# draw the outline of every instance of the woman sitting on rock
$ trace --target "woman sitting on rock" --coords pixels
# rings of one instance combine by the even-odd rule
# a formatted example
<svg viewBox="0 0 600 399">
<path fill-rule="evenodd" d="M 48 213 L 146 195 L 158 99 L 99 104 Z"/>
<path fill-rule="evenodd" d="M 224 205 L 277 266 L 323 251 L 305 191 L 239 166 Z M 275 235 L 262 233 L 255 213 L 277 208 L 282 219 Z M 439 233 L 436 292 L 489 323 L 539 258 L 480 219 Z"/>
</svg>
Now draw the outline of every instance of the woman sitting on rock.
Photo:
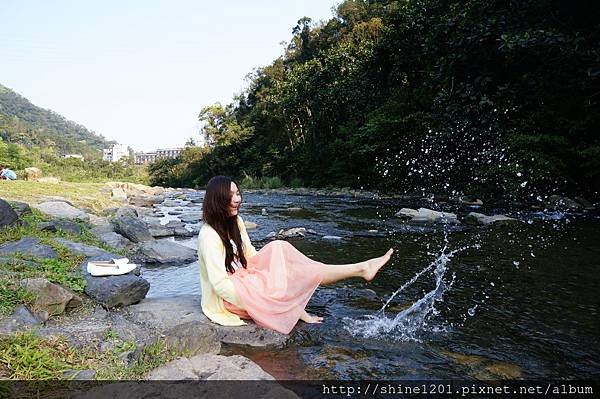
<svg viewBox="0 0 600 399">
<path fill-rule="evenodd" d="M 238 214 L 242 198 L 237 184 L 228 177 L 216 176 L 211 179 L 207 186 L 203 204 L 203 216 L 204 224 L 199 233 L 199 256 L 201 289 L 202 293 L 201 301 L 203 313 L 215 323 L 228 326 L 237 326 L 247 324 L 240 318 L 251 319 L 259 325 L 288 335 L 299 319 L 309 323 L 320 323 L 324 318 L 308 314 L 304 309 L 319 284 L 329 284 L 352 277 L 361 277 L 368 281 L 372 280 L 383 265 L 388 262 L 393 252 L 392 248 L 383 256 L 355 264 L 329 265 L 308 258 L 286 241 L 274 240 L 257 252 L 251 243 L 243 221 Z"/>
</svg>

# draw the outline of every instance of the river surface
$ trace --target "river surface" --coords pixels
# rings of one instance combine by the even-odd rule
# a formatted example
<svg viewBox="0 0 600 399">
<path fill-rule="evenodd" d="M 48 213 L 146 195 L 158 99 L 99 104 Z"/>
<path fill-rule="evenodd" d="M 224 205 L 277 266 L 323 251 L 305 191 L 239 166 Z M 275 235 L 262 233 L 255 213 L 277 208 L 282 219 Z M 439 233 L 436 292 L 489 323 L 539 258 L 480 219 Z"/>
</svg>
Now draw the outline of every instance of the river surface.
<svg viewBox="0 0 600 399">
<path fill-rule="evenodd" d="M 259 225 L 248 232 L 257 250 L 268 242 L 267 233 L 295 227 L 313 229 L 316 233 L 288 240 L 309 257 L 327 263 L 353 263 L 384 254 L 392 246 L 397 252 L 371 283 L 353 279 L 318 288 L 308 306 L 307 311 L 324 317 L 324 323 L 309 325 L 299 321 L 286 347 L 273 349 L 226 346 L 222 353 L 246 355 L 278 379 L 430 379 L 471 378 L 476 379 L 555 378 L 600 379 L 600 334 L 598 290 L 600 286 L 600 219 L 596 211 L 565 212 L 470 206 L 421 200 L 390 200 L 278 194 L 256 192 L 245 194 L 241 216 Z M 522 221 L 511 225 L 486 227 L 460 226 L 413 226 L 393 216 L 402 207 L 435 209 L 456 212 L 460 220 L 470 211 L 511 216 Z M 142 274 L 151 284 L 149 298 L 199 293 L 198 263 L 187 265 L 172 267 L 145 267 Z M 179 206 L 158 206 L 164 212 L 180 209 L 200 212 L 184 200 Z M 177 241 L 196 249 L 197 237 Z M 178 216 L 167 215 L 161 219 L 164 224 Z M 187 195 L 201 200 L 203 192 Z"/>
</svg>

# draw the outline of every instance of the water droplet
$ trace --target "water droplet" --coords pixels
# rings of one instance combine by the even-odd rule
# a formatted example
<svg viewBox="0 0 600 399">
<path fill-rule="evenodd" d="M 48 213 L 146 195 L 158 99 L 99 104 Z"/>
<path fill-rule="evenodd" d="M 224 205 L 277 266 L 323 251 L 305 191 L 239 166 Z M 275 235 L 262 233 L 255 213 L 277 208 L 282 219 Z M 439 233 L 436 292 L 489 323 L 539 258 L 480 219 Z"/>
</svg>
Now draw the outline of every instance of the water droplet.
<svg viewBox="0 0 600 399">
<path fill-rule="evenodd" d="M 470 316 L 474 316 L 476 312 L 475 313 L 475 309 L 476 309 L 478 305 L 476 305 L 473 307 L 468 309 L 468 315 Z"/>
<path fill-rule="evenodd" d="M 526 186 L 528 182 L 526 181 L 520 184 L 521 187 L 525 187 Z"/>
<path fill-rule="evenodd" d="M 493 288 L 495 286 L 494 282 L 490 282 L 490 284 Z"/>
<path fill-rule="evenodd" d="M 522 173 L 521 172 L 517 172 L 516 176 L 517 175 L 519 177 L 523 176 L 522 175 Z"/>
<path fill-rule="evenodd" d="M 519 261 L 513 261 L 513 265 L 517 268 L 519 267 L 520 263 Z"/>
</svg>

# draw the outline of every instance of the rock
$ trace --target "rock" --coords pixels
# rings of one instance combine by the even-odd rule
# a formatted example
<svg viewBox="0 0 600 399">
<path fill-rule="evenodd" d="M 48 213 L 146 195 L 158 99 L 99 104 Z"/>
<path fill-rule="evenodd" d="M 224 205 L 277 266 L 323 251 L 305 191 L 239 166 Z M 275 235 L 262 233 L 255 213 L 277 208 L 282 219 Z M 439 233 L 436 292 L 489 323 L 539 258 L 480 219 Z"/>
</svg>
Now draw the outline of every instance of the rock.
<svg viewBox="0 0 600 399">
<path fill-rule="evenodd" d="M 41 324 L 40 320 L 37 319 L 30 311 L 27 307 L 23 305 L 18 305 L 15 309 L 12 315 L 9 317 L 0 321 L 0 337 L 5 337 L 10 336 L 16 332 L 21 330 Z"/>
<path fill-rule="evenodd" d="M 68 220 L 53 220 L 48 222 L 41 222 L 37 224 L 37 228 L 42 231 L 46 231 L 55 232 L 59 230 L 71 233 L 77 235 L 81 234 L 82 230 L 80 226 L 75 222 Z"/>
<path fill-rule="evenodd" d="M 32 213 L 30 206 L 26 203 L 24 202 L 14 201 L 10 201 L 9 203 L 13 209 L 18 215 L 20 217 L 24 215 L 28 215 Z M 2 212 L 0 212 L 0 215 L 2 215 Z"/>
<path fill-rule="evenodd" d="M 181 358 L 170 362 L 153 370 L 143 378 L 149 380 L 257 380 L 274 380 L 274 378 L 249 359 L 239 355 L 227 356 L 212 354 L 202 354 L 189 358 Z"/>
<path fill-rule="evenodd" d="M 147 263 L 152 263 L 171 264 L 175 263 L 180 264 L 186 264 L 195 261 L 197 258 L 196 250 L 176 243 L 172 241 L 160 240 L 155 240 L 151 241 L 147 241 L 139 244 L 136 249 L 135 256 L 136 261 Z"/>
<path fill-rule="evenodd" d="M 49 316 L 58 315 L 64 313 L 65 309 L 80 306 L 83 302 L 78 296 L 69 290 L 58 285 L 50 282 L 44 278 L 29 278 L 21 281 L 21 286 L 30 292 L 34 294 L 35 299 L 33 305 L 34 309 L 39 310 L 46 311 Z"/>
<path fill-rule="evenodd" d="M 35 180 L 38 182 L 43 183 L 56 184 L 60 183 L 60 178 L 56 177 L 42 177 Z"/>
<path fill-rule="evenodd" d="M 498 362 L 489 365 L 485 367 L 485 370 L 496 378 L 512 380 L 520 379 L 522 374 L 520 367 L 514 364 L 503 362 Z"/>
<path fill-rule="evenodd" d="M 120 258 L 120 256 L 106 251 L 100 248 L 76 242 L 71 241 L 63 238 L 55 238 L 55 242 L 65 246 L 71 251 L 79 255 L 83 255 L 90 259 L 92 258 L 95 260 L 109 260 L 115 258 Z"/>
<path fill-rule="evenodd" d="M 546 204 L 548 208 L 557 210 L 564 209 L 580 209 L 583 207 L 579 203 L 567 197 L 563 197 L 558 195 L 553 195 L 549 197 L 549 198 Z"/>
<path fill-rule="evenodd" d="M 120 188 L 116 187 L 118 188 L 113 188 L 111 191 L 111 195 L 113 200 L 118 201 L 126 202 L 127 200 L 127 195 L 125 191 L 121 188 Z"/>
<path fill-rule="evenodd" d="M 85 370 L 66 370 L 63 374 L 63 378 L 66 380 L 72 380 L 76 381 L 85 380 L 95 380 L 96 375 L 96 371 L 89 369 Z"/>
<path fill-rule="evenodd" d="M 183 212 L 181 211 L 174 210 L 172 211 L 168 211 L 167 214 L 170 215 L 175 216 L 183 214 Z"/>
<path fill-rule="evenodd" d="M 485 226 L 495 224 L 504 224 L 516 222 L 520 222 L 519 220 L 502 215 L 497 215 L 489 216 L 479 213 L 471 212 L 465 217 L 464 222 L 468 224 L 475 225 Z"/>
<path fill-rule="evenodd" d="M 456 214 L 448 212 L 440 212 L 432 210 L 425 208 L 420 208 L 416 211 L 408 208 L 404 208 L 396 214 L 396 216 L 400 215 L 400 217 L 405 218 L 410 218 L 409 222 L 416 224 L 460 224 L 457 218 Z"/>
<path fill-rule="evenodd" d="M 277 233 L 275 232 L 271 232 L 267 234 L 264 239 L 266 240 L 269 239 L 273 239 L 277 238 Z"/>
<path fill-rule="evenodd" d="M 214 325 L 202 313 L 198 296 L 183 296 L 174 298 L 149 298 L 127 308 L 124 315 L 126 319 L 138 325 L 145 326 L 154 330 L 164 338 L 167 345 L 181 353 L 185 352 L 193 354 L 200 353 L 219 353 L 221 344 Z"/>
<path fill-rule="evenodd" d="M 416 210 L 408 208 L 402 208 L 402 209 L 394 215 L 398 217 L 405 219 L 410 219 L 418 215 L 419 212 Z"/>
<path fill-rule="evenodd" d="M 37 209 L 46 214 L 56 218 L 63 218 L 73 220 L 89 221 L 89 217 L 86 213 L 79 209 L 78 209 L 67 203 L 62 201 L 50 201 L 44 202 L 33 206 Z"/>
<path fill-rule="evenodd" d="M 24 180 L 31 181 L 36 181 L 36 180 L 41 178 L 42 176 L 42 172 L 39 168 L 33 167 L 29 167 L 24 169 Z"/>
<path fill-rule="evenodd" d="M 244 221 L 245 226 L 247 230 L 249 230 L 257 228 L 259 226 L 255 223 L 250 221 Z"/>
<path fill-rule="evenodd" d="M 87 260 L 80 267 L 86 281 L 85 293 L 92 298 L 107 308 L 130 305 L 138 302 L 145 297 L 151 285 L 144 279 L 132 273 L 116 276 L 95 277 L 90 275 L 87 271 Z"/>
<path fill-rule="evenodd" d="M 20 253 L 36 257 L 54 259 L 58 256 L 55 250 L 49 246 L 42 244 L 38 238 L 32 237 L 25 237 L 17 241 L 6 243 L 0 246 L 0 254 L 9 254 Z"/>
<path fill-rule="evenodd" d="M 182 200 L 166 199 L 160 204 L 165 207 L 176 207 L 183 206 L 187 205 L 187 201 Z"/>
<path fill-rule="evenodd" d="M 100 226 L 96 226 L 89 231 L 102 242 L 107 245 L 113 248 L 121 250 L 126 248 L 132 244 L 130 240 L 113 231 L 113 225 L 104 225 Z"/>
<path fill-rule="evenodd" d="M 177 237 L 192 237 L 194 234 L 194 232 L 189 230 L 184 227 L 178 227 L 173 229 L 173 235 Z"/>
<path fill-rule="evenodd" d="M 128 200 L 130 205 L 142 207 L 151 207 L 155 204 L 159 204 L 163 202 L 164 197 L 160 195 L 154 195 L 143 194 L 137 195 L 129 196 Z"/>
<path fill-rule="evenodd" d="M 149 229 L 151 235 L 156 238 L 173 236 L 174 234 L 174 229 L 163 226 L 156 225 L 152 225 Z"/>
<path fill-rule="evenodd" d="M 293 228 L 285 230 L 280 230 L 277 234 L 277 236 L 282 238 L 299 237 L 304 237 L 307 228 L 301 227 L 297 228 Z"/>
<path fill-rule="evenodd" d="M 483 201 L 481 199 L 477 199 L 466 197 L 460 198 L 460 200 L 462 204 L 474 206 L 479 206 L 483 205 Z"/>
<path fill-rule="evenodd" d="M 115 214 L 115 218 L 119 218 L 125 216 L 133 218 L 138 218 L 139 216 L 138 212 L 134 207 L 130 206 L 124 206 L 117 209 Z"/>
<path fill-rule="evenodd" d="M 108 182 L 104 185 L 109 189 L 120 188 L 126 192 L 128 196 L 133 195 L 149 194 L 150 195 L 160 195 L 164 193 L 165 189 L 161 187 L 152 187 L 139 184 L 124 182 Z"/>
<path fill-rule="evenodd" d="M 110 229 L 112 232 L 113 228 L 111 222 L 105 217 L 98 216 L 93 214 L 88 214 L 89 218 L 89 222 L 88 223 L 93 226 L 100 226 L 104 227 L 106 226 L 110 226 Z"/>
<path fill-rule="evenodd" d="M 9 203 L 1 199 L 0 200 L 0 229 L 9 226 L 17 224 L 19 220 L 19 215 L 13 209 Z"/>
<path fill-rule="evenodd" d="M 186 224 L 178 220 L 170 220 L 169 222 L 162 226 L 169 228 L 184 227 L 185 225 Z"/>
<path fill-rule="evenodd" d="M 194 224 L 200 222 L 200 214 L 198 213 L 199 214 L 193 213 L 195 214 L 184 214 L 180 216 L 179 215 L 179 220 L 184 223 Z"/>
<path fill-rule="evenodd" d="M 118 233 L 127 238 L 131 241 L 136 243 L 145 241 L 154 240 L 154 239 L 148 228 L 148 224 L 140 219 L 127 216 L 122 216 L 114 219 L 115 231 Z"/>
<path fill-rule="evenodd" d="M 219 353 L 220 347 L 220 342 L 227 343 L 248 345 L 257 347 L 276 346 L 282 345 L 288 340 L 288 336 L 272 330 L 264 329 L 249 321 L 247 325 L 232 327 L 222 326 L 212 322 L 202 313 L 200 300 L 200 296 L 194 295 L 184 295 L 175 297 L 155 298 L 148 298 L 135 305 L 129 306 L 126 310 L 125 318 L 136 323 L 155 327 L 164 332 L 177 329 L 177 326 L 188 324 L 193 325 L 205 324 L 216 332 L 216 340 L 205 348 L 204 352 Z M 198 329 L 196 335 L 200 335 L 202 329 Z"/>
</svg>

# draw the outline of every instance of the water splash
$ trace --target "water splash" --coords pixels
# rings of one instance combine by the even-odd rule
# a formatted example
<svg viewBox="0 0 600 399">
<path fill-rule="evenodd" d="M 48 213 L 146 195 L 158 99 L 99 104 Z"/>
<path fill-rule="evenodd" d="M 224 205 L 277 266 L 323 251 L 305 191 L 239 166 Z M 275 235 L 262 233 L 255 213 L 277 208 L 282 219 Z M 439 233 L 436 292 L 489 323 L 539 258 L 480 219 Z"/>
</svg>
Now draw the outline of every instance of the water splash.
<svg viewBox="0 0 600 399">
<path fill-rule="evenodd" d="M 366 315 L 361 318 L 355 319 L 347 317 L 343 319 L 344 329 L 353 335 L 366 338 L 380 336 L 401 341 L 415 340 L 420 342 L 419 333 L 432 329 L 439 330 L 439 326 L 429 326 L 428 321 L 439 313 L 435 306 L 437 302 L 442 301 L 444 293 L 449 290 L 454 282 L 455 274 L 448 283 L 444 279 L 448 264 L 454 255 L 467 248 L 461 248 L 446 252 L 448 246 L 444 246 L 435 260 L 419 272 L 392 294 L 380 310 L 372 315 Z M 392 317 L 385 314 L 385 309 L 395 297 L 415 282 L 420 277 L 433 268 L 436 284 L 434 289 L 427 293 L 410 307 Z"/>
</svg>

